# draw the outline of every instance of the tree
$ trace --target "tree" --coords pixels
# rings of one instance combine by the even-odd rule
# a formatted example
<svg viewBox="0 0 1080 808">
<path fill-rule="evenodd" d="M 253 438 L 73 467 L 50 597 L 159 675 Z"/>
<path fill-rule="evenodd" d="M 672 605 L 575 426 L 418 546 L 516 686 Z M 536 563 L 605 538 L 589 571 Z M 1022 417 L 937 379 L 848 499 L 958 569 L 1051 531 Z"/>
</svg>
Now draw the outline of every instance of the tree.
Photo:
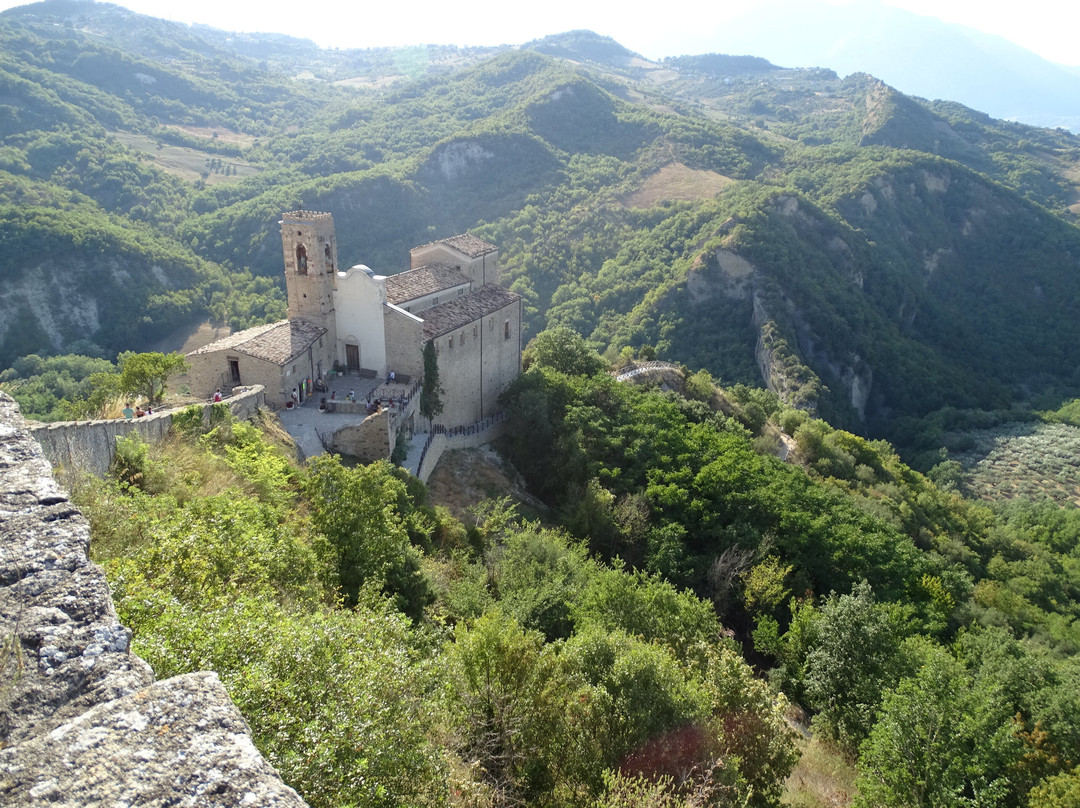
<svg viewBox="0 0 1080 808">
<path fill-rule="evenodd" d="M 735 766 L 744 782 L 745 804 L 757 808 L 779 805 L 786 779 L 798 761 L 799 753 L 795 744 L 795 735 L 785 719 L 787 701 L 782 695 L 774 698 L 766 684 L 756 677 L 748 664 L 732 649 L 717 645 L 704 646 L 705 660 L 700 669 L 711 714 L 710 725 L 716 739 L 715 756 Z"/>
<path fill-rule="evenodd" d="M 944 650 L 936 649 L 927 655 L 927 663 L 914 678 L 903 680 L 897 689 L 889 693 L 882 708 L 882 716 L 864 747 L 860 768 L 859 798 L 867 805 L 900 806 L 960 805 L 959 794 L 963 787 L 965 763 L 962 754 L 966 745 L 959 732 L 964 718 L 964 695 L 970 681 L 961 665 Z"/>
<path fill-rule="evenodd" d="M 158 352 L 138 353 L 127 351 L 118 355 L 118 363 L 120 370 L 119 388 L 122 393 L 144 396 L 151 407 L 158 404 L 164 396 L 167 381 L 173 374 L 186 372 L 189 366 L 183 356 L 176 352 L 166 354 Z"/>
<path fill-rule="evenodd" d="M 571 604 L 577 599 L 592 573 L 593 565 L 588 559 L 586 548 L 558 531 L 543 529 L 538 523 L 525 523 L 505 532 L 500 543 L 487 554 L 490 584 L 498 592 L 502 609 L 526 629 L 541 631 L 548 641 L 569 636 L 572 630 Z"/>
<path fill-rule="evenodd" d="M 684 661 L 721 634 L 721 627 L 715 611 L 709 601 L 699 598 L 688 590 L 681 591 L 660 576 L 625 569 L 620 560 L 616 560 L 614 568 L 599 568 L 590 577 L 570 611 L 579 632 L 591 626 L 604 631 L 621 631 L 651 643 L 659 643 L 670 648 L 679 660 Z"/>
<path fill-rule="evenodd" d="M 899 648 L 905 631 L 902 615 L 891 605 L 876 602 L 870 587 L 865 581 L 853 587 L 851 595 L 837 596 L 834 592 L 821 607 L 817 645 L 809 651 L 806 661 L 806 693 L 811 706 L 818 711 L 817 725 L 840 742 L 854 749 L 866 737 L 874 723 L 883 690 L 893 685 L 899 677 L 898 662 Z"/>
<path fill-rule="evenodd" d="M 105 371 L 94 373 L 87 380 L 91 390 L 85 398 L 76 397 L 70 400 L 66 399 L 63 405 L 64 412 L 68 418 L 73 419 L 101 417 L 108 402 L 115 399 L 119 394 L 119 387 L 120 377 L 118 373 Z"/>
<path fill-rule="evenodd" d="M 526 348 L 523 357 L 523 363 L 527 368 L 533 364 L 548 367 L 567 375 L 578 375 L 591 376 L 606 369 L 606 363 L 595 351 L 590 348 L 579 334 L 567 326 L 559 325 L 548 329 L 538 334 Z"/>
<path fill-rule="evenodd" d="M 471 622 L 459 622 L 446 655 L 454 743 L 463 759 L 477 761 L 476 771 L 489 793 L 490 804 L 498 808 L 528 804 L 560 804 L 546 798 L 554 788 L 576 798 L 562 804 L 588 804 L 581 793 L 589 773 L 598 770 L 602 747 L 591 742 L 602 735 L 588 729 L 594 726 L 595 701 L 603 696 L 564 668 L 553 645 L 545 645 L 540 633 L 525 630 L 511 617 L 496 609 Z"/>
<path fill-rule="evenodd" d="M 429 340 L 423 347 L 424 376 L 421 389 L 420 408 L 421 414 L 429 420 L 429 425 L 433 418 L 443 412 L 444 403 L 441 398 L 443 391 L 440 384 L 437 355 L 433 341 Z"/>
<path fill-rule="evenodd" d="M 1074 808 L 1080 804 L 1080 766 L 1069 772 L 1063 772 L 1047 779 L 1031 792 L 1029 805 L 1045 808 Z"/>
<path fill-rule="evenodd" d="M 699 766 L 719 757 L 710 751 L 712 736 L 707 727 L 709 716 L 708 696 L 700 680 L 683 667 L 669 647 L 594 624 L 573 636 L 562 646 L 561 661 L 588 686 L 593 752 L 603 766 L 641 774 L 658 775 L 669 774 L 682 780 Z"/>
<path fill-rule="evenodd" d="M 253 738 L 270 760 L 313 808 L 349 805 L 359 808 L 400 808 L 404 806 L 439 806 L 447 804 L 445 762 L 432 739 L 440 710 L 431 695 L 441 681 L 441 657 L 417 642 L 407 619 L 381 604 L 348 612 L 332 611 L 294 616 L 285 611 L 262 632 L 246 630 L 258 654 L 234 679 L 238 705 L 252 726 Z"/>
<path fill-rule="evenodd" d="M 373 585 L 392 597 L 397 607 L 413 618 L 419 618 L 432 597 L 427 580 L 420 571 L 420 552 L 410 544 L 407 526 L 398 506 L 409 499 L 405 483 L 394 474 L 392 465 L 387 460 L 349 469 L 343 466 L 337 456 L 322 455 L 311 459 L 303 488 L 310 501 L 313 524 L 326 538 L 336 551 L 340 583 L 345 604 L 350 607 L 356 606 L 365 585 Z"/>
<path fill-rule="evenodd" d="M 993 689 L 975 682 L 965 666 L 944 649 L 921 639 L 909 642 L 906 649 L 918 663 L 917 672 L 887 693 L 880 709 L 880 718 L 860 751 L 858 795 L 854 804 L 859 808 L 874 806 L 916 807 L 1015 804 L 1006 799 L 1010 785 L 1006 773 L 1016 763 L 1019 742 L 1014 733 L 1009 707 Z"/>
</svg>

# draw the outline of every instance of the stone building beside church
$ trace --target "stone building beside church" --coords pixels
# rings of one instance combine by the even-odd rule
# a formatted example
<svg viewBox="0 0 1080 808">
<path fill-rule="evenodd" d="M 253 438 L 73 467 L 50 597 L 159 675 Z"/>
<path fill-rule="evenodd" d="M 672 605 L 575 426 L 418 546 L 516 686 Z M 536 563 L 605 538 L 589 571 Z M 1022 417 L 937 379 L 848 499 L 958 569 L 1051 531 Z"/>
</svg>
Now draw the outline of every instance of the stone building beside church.
<svg viewBox="0 0 1080 808">
<path fill-rule="evenodd" d="M 498 248 L 470 234 L 458 235 L 412 249 L 409 270 L 383 277 L 362 264 L 340 270 L 333 217 L 330 213 L 300 210 L 284 213 L 280 222 L 288 304 L 287 320 L 234 333 L 188 354 L 192 393 L 210 396 L 218 387 L 227 392 L 238 386 L 264 385 L 268 402 L 279 407 L 314 396 L 332 370 L 370 378 L 419 379 L 423 372 L 423 347 L 430 340 L 436 348 L 444 409 L 439 422 L 448 427 L 472 423 L 495 414 L 498 396 L 520 372 L 521 338 L 521 297 L 499 286 Z"/>
</svg>

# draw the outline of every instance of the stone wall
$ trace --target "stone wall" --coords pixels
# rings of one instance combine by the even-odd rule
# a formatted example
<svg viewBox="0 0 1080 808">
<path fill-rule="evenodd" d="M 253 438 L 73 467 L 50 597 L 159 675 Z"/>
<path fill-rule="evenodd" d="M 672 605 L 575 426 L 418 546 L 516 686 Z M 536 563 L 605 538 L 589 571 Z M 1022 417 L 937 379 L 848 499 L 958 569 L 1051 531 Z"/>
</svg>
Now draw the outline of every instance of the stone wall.
<svg viewBox="0 0 1080 808">
<path fill-rule="evenodd" d="M 284 368 L 276 363 L 231 351 L 227 348 L 209 353 L 192 353 L 187 356 L 190 367 L 187 373 L 187 382 L 193 394 L 209 399 L 217 388 L 228 394 L 237 383 L 231 381 L 229 359 L 238 363 L 240 384 L 246 387 L 264 386 L 272 406 L 283 407 L 288 395 Z"/>
<path fill-rule="evenodd" d="M 214 673 L 204 671 L 156 682 L 148 665 L 129 651 L 131 632 L 118 621 L 102 569 L 88 561 L 89 524 L 56 483 L 40 446 L 30 437 L 13 400 L 0 391 L 0 804 L 11 807 L 49 805 L 55 808 L 95 805 L 184 806 L 263 806 L 301 808 L 304 804 L 254 748 L 247 726 Z"/>
<path fill-rule="evenodd" d="M 438 355 L 439 380 L 444 408 L 440 421 L 448 426 L 471 424 L 493 415 L 499 408 L 498 398 L 520 372 L 521 305 L 519 300 L 465 326 L 437 337 L 434 341 Z"/>
<path fill-rule="evenodd" d="M 448 426 L 471 423 L 482 418 L 482 361 L 480 324 L 472 323 L 463 328 L 437 337 L 434 341 L 437 353 L 438 378 L 444 410 L 437 420 Z"/>
<path fill-rule="evenodd" d="M 483 376 L 483 396 L 479 418 L 487 418 L 499 410 L 499 398 L 521 372 L 522 332 L 521 313 L 522 303 L 520 298 L 512 304 L 484 318 L 481 325 L 487 337 L 483 344 L 482 372 Z"/>
<path fill-rule="evenodd" d="M 423 376 L 423 321 L 417 317 L 394 307 L 388 306 L 384 309 L 386 364 L 387 371 L 392 370 L 398 373 L 418 377 Z"/>
<path fill-rule="evenodd" d="M 125 437 L 132 432 L 137 432 L 149 443 L 159 442 L 169 433 L 176 409 L 128 421 L 121 419 L 53 423 L 32 425 L 27 428 L 30 434 L 40 445 L 45 457 L 54 467 L 69 471 L 84 471 L 100 476 L 107 472 L 115 455 L 117 438 Z M 266 404 L 264 388 L 260 385 L 238 391 L 224 402 L 238 419 L 247 419 Z M 208 422 L 210 403 L 204 407 L 204 421 Z"/>
<path fill-rule="evenodd" d="M 499 286 L 500 278 L 499 250 L 495 249 L 473 258 L 443 242 L 435 242 L 430 244 L 414 247 L 410 252 L 410 268 L 414 269 L 426 265 L 440 263 L 458 268 L 471 279 L 475 289 L 487 284 Z"/>
<path fill-rule="evenodd" d="M 464 449 L 473 448 L 490 443 L 506 434 L 509 429 L 509 422 L 502 417 L 506 413 L 500 413 L 500 415 L 488 420 L 494 422 L 487 426 L 482 422 L 471 427 L 460 427 L 448 433 L 444 432 L 432 434 L 415 475 L 426 484 L 444 451 L 452 449 Z"/>
<path fill-rule="evenodd" d="M 330 439 L 330 450 L 337 453 L 350 455 L 365 463 L 387 458 L 392 454 L 395 435 L 392 427 L 390 410 L 383 410 L 378 413 L 368 416 L 360 423 L 343 427 L 334 432 Z"/>
</svg>

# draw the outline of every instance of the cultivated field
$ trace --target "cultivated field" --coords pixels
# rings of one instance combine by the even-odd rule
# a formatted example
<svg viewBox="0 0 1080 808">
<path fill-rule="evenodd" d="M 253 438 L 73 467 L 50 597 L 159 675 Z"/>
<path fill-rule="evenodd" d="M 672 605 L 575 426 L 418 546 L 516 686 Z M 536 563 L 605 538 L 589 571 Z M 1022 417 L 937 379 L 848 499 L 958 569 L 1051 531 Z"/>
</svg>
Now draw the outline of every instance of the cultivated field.
<svg viewBox="0 0 1080 808">
<path fill-rule="evenodd" d="M 1080 428 L 1062 424 L 1023 423 L 1005 425 L 997 429 L 977 431 L 965 434 L 973 441 L 972 448 L 962 453 L 954 453 L 953 458 L 961 462 L 967 472 L 965 481 L 971 495 L 988 501 L 1021 498 L 1037 500 L 1046 499 L 1080 506 Z"/>
<path fill-rule="evenodd" d="M 244 177 L 258 173 L 261 169 L 243 161 L 191 148 L 161 143 L 145 135 L 117 131 L 112 133 L 120 143 L 144 153 L 150 161 L 163 170 L 190 182 L 203 179 L 207 185 L 235 182 Z M 250 138 L 221 130 L 199 129 L 192 127 L 175 127 L 187 133 L 211 139 L 214 132 L 219 132 L 219 138 L 225 142 L 243 142 L 235 138 Z"/>
</svg>

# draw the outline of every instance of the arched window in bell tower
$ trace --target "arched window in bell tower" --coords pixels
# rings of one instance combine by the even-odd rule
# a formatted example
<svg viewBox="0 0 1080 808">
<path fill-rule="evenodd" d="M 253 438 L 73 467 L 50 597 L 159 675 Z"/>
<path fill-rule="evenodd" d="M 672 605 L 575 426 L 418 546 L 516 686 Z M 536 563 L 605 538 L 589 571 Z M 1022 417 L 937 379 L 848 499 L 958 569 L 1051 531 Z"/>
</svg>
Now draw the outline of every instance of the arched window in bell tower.
<svg viewBox="0 0 1080 808">
<path fill-rule="evenodd" d="M 329 242 L 327 242 L 324 248 L 324 252 L 326 261 L 327 271 L 332 273 L 334 270 L 332 259 L 332 255 L 331 246 Z"/>
<path fill-rule="evenodd" d="M 297 273 L 307 275 L 307 256 L 306 247 L 302 244 L 296 246 L 296 257 Z"/>
</svg>

